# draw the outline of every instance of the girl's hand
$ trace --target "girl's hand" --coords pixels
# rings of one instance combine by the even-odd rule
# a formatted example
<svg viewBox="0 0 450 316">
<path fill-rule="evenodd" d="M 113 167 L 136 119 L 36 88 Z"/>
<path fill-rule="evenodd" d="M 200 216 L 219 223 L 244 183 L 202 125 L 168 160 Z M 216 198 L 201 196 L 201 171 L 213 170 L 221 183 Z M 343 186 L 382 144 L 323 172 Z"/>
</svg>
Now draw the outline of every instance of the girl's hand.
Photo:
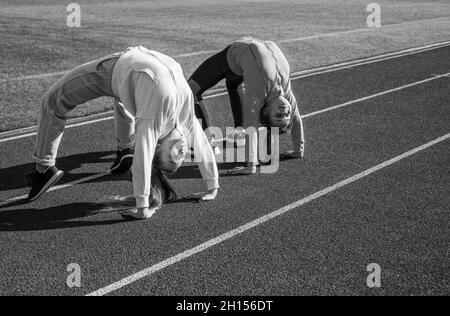
<svg viewBox="0 0 450 316">
<path fill-rule="evenodd" d="M 156 212 L 155 208 L 151 210 L 147 208 L 140 208 L 138 209 L 131 209 L 124 211 L 120 212 L 121 216 L 125 219 L 130 220 L 143 220 L 151 218 Z"/>
<path fill-rule="evenodd" d="M 184 197 L 184 200 L 194 200 L 202 202 L 207 201 L 211 201 L 215 199 L 217 195 L 218 191 L 218 189 L 213 189 L 215 190 L 210 190 L 207 192 L 195 193 Z"/>
<path fill-rule="evenodd" d="M 256 174 L 257 170 L 257 166 L 251 163 L 249 163 L 247 167 L 236 167 L 226 173 L 229 175 L 249 175 Z"/>
<path fill-rule="evenodd" d="M 288 151 L 286 152 L 280 156 L 280 159 L 299 159 L 304 158 L 304 153 L 302 152 Z"/>
</svg>

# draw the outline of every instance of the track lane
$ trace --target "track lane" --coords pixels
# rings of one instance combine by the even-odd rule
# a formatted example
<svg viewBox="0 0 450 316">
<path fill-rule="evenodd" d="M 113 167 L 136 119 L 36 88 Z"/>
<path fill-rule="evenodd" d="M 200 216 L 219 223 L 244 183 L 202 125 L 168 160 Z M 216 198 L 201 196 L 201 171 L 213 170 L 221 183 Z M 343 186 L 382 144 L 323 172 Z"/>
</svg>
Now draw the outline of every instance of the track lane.
<svg viewBox="0 0 450 316">
<path fill-rule="evenodd" d="M 286 272 L 299 256 L 292 249 L 306 239 L 311 251 L 319 254 L 318 259 L 324 259 L 326 249 L 333 247 L 324 243 L 314 246 L 301 232 L 292 239 L 283 227 L 291 223 L 290 218 L 300 218 L 297 223 L 306 216 L 305 224 L 314 214 L 314 209 L 308 205 L 299 211 L 256 229 L 277 232 L 272 235 L 247 232 L 243 242 L 240 236 L 200 255 L 189 259 L 152 276 L 120 290 L 113 295 L 143 293 L 148 295 L 173 294 L 177 292 L 181 295 L 230 294 L 235 284 L 240 283 L 235 294 L 266 295 L 270 294 L 268 286 L 261 286 L 265 279 L 269 281 L 273 294 L 309 294 L 313 293 L 356 294 L 367 294 L 364 284 L 365 267 L 376 260 L 367 262 L 361 269 L 361 261 L 370 259 L 370 250 L 383 250 L 383 244 L 357 227 L 349 226 L 353 233 L 348 235 L 342 226 L 340 252 L 333 252 L 334 265 L 325 260 L 322 266 L 309 253 L 300 278 L 305 277 L 305 282 L 293 281 L 294 285 L 286 285 L 293 272 Z M 440 102 L 424 92 L 432 90 L 429 86 L 418 91 L 410 97 L 421 96 L 417 100 L 408 102 L 408 94 L 401 95 L 404 101 L 389 105 L 375 107 L 376 102 L 369 102 L 358 111 L 347 109 L 340 115 L 329 113 L 329 121 L 314 120 L 317 125 L 314 153 L 322 152 L 313 158 L 322 160 L 298 165 L 293 161 L 284 166 L 270 187 L 262 181 L 255 181 L 254 188 L 245 188 L 247 199 L 234 195 L 229 199 L 241 201 L 242 205 L 232 204 L 228 210 L 236 216 L 248 221 L 282 206 L 279 197 L 274 202 L 272 196 L 285 197 L 287 205 L 294 198 L 306 196 L 357 172 L 381 162 L 448 132 L 448 111 L 445 100 L 449 99 L 449 94 L 443 96 Z M 388 248 L 378 257 L 384 262 L 389 262 L 388 272 L 391 279 L 384 291 L 374 292 L 380 294 L 444 294 L 447 289 L 444 282 L 435 275 L 445 271 L 438 266 L 445 262 L 447 244 L 440 242 L 446 239 L 446 207 L 448 198 L 442 198 L 448 190 L 450 182 L 447 163 L 448 141 L 418 155 L 400 163 L 401 168 L 398 172 L 395 164 L 379 175 L 374 174 L 368 184 L 364 180 L 351 186 L 352 190 L 344 189 L 342 208 L 349 208 L 343 218 L 333 214 L 323 225 L 317 219 L 313 224 L 323 233 L 334 229 L 333 221 L 359 222 L 361 228 L 375 224 L 365 220 L 374 217 L 372 205 L 379 208 L 380 191 L 388 193 L 392 186 L 398 186 L 398 196 L 393 193 L 386 199 L 380 223 L 390 224 L 384 228 L 394 234 L 400 224 L 389 220 L 389 211 L 395 212 L 397 207 L 402 206 L 405 213 L 411 201 L 422 206 L 434 200 L 433 206 L 439 211 L 429 216 L 420 216 L 420 208 L 413 209 L 416 215 L 409 223 L 408 235 L 413 235 L 417 227 L 417 237 L 427 241 L 433 248 L 427 249 L 422 241 L 417 247 L 401 234 L 406 231 L 399 230 L 397 234 L 405 263 L 393 264 L 398 260 L 397 253 Z M 332 212 L 341 193 L 336 191 L 331 199 L 318 200 L 323 212 Z M 215 223 L 227 218 L 215 212 L 209 216 L 202 228 L 207 231 L 213 217 Z M 418 253 L 429 254 L 422 262 L 416 256 L 409 256 L 404 247 L 411 247 Z M 419 264 L 431 263 L 430 272 L 415 282 L 413 277 L 426 267 Z M 327 271 L 326 275 L 338 274 L 338 281 L 325 282 L 320 271 Z M 343 122 L 335 130 L 319 131 L 326 124 L 331 125 L 337 122 Z M 287 242 L 286 248 L 292 251 L 279 253 L 277 246 L 282 242 Z M 274 270 L 280 270 L 284 277 L 277 282 L 277 276 L 269 277 Z M 271 252 L 267 249 L 274 249 L 277 255 L 271 259 L 279 265 L 266 261 Z M 356 199 L 351 198 L 352 191 L 362 188 Z M 440 89 L 434 87 L 436 93 L 445 92 L 446 86 L 441 84 Z M 375 154 L 372 149 L 379 144 L 384 144 Z M 298 187 L 293 187 L 292 182 L 295 178 L 299 179 Z M 418 196 L 423 188 L 428 188 L 427 194 Z M 427 233 L 433 224 L 436 228 L 431 235 Z M 358 251 L 353 251 L 355 237 L 357 241 Z M 401 276 L 392 276 L 399 269 L 403 272 Z M 438 121 L 439 116 L 447 114 L 447 118 Z M 368 230 L 380 238 L 380 232 Z M 218 281 L 216 292 L 211 285 Z M 383 127 L 378 124 L 379 119 L 384 119 Z M 418 119 L 414 114 L 423 115 L 423 119 Z M 260 242 L 259 247 L 254 242 L 255 237 Z M 441 184 L 434 191 L 433 184 Z M 289 288 L 282 291 L 283 283 Z M 413 271 L 408 274 L 407 265 Z M 314 286 L 304 285 L 310 281 Z M 349 252 L 354 257 L 345 257 Z M 273 240 L 277 245 L 270 247 Z M 330 151 L 324 154 L 324 147 Z M 356 215 L 362 206 L 361 214 Z M 305 256 L 306 247 L 301 254 Z M 350 265 L 351 269 L 343 273 Z M 385 181 L 387 188 L 382 187 Z M 345 204 L 346 199 L 352 202 Z M 405 169 L 414 171 L 409 173 Z"/>
<path fill-rule="evenodd" d="M 447 73 L 450 69 L 450 61 L 446 57 L 450 52 L 450 47 L 446 47 L 435 50 L 378 63 L 366 65 L 298 80 L 293 82 L 293 88 L 298 97 L 302 114 L 313 112 L 329 107 L 417 81 L 429 78 L 436 74 Z M 34 137 L 25 139 L 20 139 L 13 142 L 0 144 L 0 177 L 7 179 L 16 179 L 17 185 L 6 181 L 0 188 L 0 201 L 27 193 L 26 184 L 23 180 L 27 172 L 33 168 L 30 159 L 34 142 Z M 75 131 L 67 130 L 60 151 L 60 157 L 81 155 L 85 156 L 82 150 L 78 150 L 80 142 L 87 152 L 110 152 L 114 150 L 114 146 L 105 146 L 91 137 L 97 133 L 107 135 L 103 141 L 114 145 L 113 132 L 113 121 L 107 121 L 76 129 Z M 219 114 L 213 117 L 213 124 L 220 126 L 227 125 L 232 126 L 231 112 L 226 105 L 228 101 L 226 96 L 207 100 L 212 112 Z M 73 167 L 72 160 L 82 160 L 75 156 L 59 163 L 64 167 L 67 163 L 70 171 Z M 80 178 L 80 176 L 63 178 L 63 184 Z M 104 165 L 103 169 L 95 172 L 102 172 L 108 169 L 109 165 Z M 21 153 L 12 157 L 8 153 L 17 153 Z M 94 173 L 88 172 L 86 176 L 90 176 Z M 82 168 L 79 172 L 85 172 Z"/>
<path fill-rule="evenodd" d="M 216 234 L 271 210 L 272 205 L 265 206 L 259 197 L 242 200 L 243 195 L 266 197 L 269 177 L 258 176 L 253 178 L 223 178 L 221 197 L 213 204 L 187 205 L 183 204 L 167 206 L 156 221 L 145 223 L 123 223 L 114 213 L 82 218 L 91 205 L 73 203 L 83 201 L 96 201 L 99 194 L 114 193 L 132 189 L 126 178 L 78 186 L 77 190 L 64 193 L 52 193 L 42 201 L 33 205 L 9 208 L 15 214 L 35 215 L 28 219 L 22 215 L 21 227 L 9 227 L 9 232 L 2 226 L 1 237 L 5 255 L 2 265 L 6 267 L 1 284 L 5 286 L 0 292 L 15 293 L 46 293 L 83 294 L 88 288 L 93 290 L 149 265 L 148 258 L 157 261 Z M 383 158 L 392 156 L 392 151 L 400 151 L 405 147 L 419 143 L 443 131 L 448 124 L 448 110 L 444 106 L 449 99 L 447 80 L 418 88 L 413 92 L 419 94 L 412 104 L 402 104 L 400 110 L 387 122 L 398 134 L 386 131 L 375 123 L 374 130 L 382 136 L 378 139 L 366 131 L 368 127 L 361 118 L 368 118 L 376 121 L 389 115 L 398 100 L 411 99 L 411 92 L 397 94 L 393 97 L 382 98 L 385 102 L 380 107 L 380 100 L 373 101 L 362 107 L 347 109 L 328 115 L 319 117 L 307 123 L 310 142 L 308 146 L 309 159 L 301 163 L 288 162 L 283 165 L 270 194 L 295 197 L 321 189 L 324 183 L 340 179 L 343 175 Z M 70 291 L 64 286 L 66 264 L 78 261 L 84 268 L 86 287 L 81 291 Z M 108 151 L 109 143 L 103 139 L 92 139 L 92 130 L 69 131 L 65 139 L 75 139 L 79 142 L 89 134 L 94 143 L 83 142 L 83 151 Z M 85 163 L 98 162 L 92 165 L 77 165 L 73 171 L 101 169 L 108 165 L 110 161 L 102 161 L 107 155 L 102 155 L 93 159 L 84 159 Z M 188 178 L 175 182 L 181 194 L 189 190 L 202 188 L 197 180 Z M 290 179 L 294 175 L 306 180 L 292 191 Z M 66 146 L 65 151 L 73 154 L 82 149 L 78 146 Z M 14 280 L 14 271 L 19 271 L 20 278 Z M 34 271 L 31 262 L 39 262 L 38 267 Z M 240 190 L 236 192 L 236 186 L 245 189 L 245 194 Z M 433 108 L 423 107 L 433 101 Z M 403 121 L 402 126 L 396 126 L 396 121 Z M 17 258 L 16 252 L 23 253 L 23 257 Z M 262 207 L 252 207 L 250 203 L 256 203 Z M 381 148 L 375 154 L 372 148 Z M 24 157 L 15 157 L 16 162 Z M 404 134 L 406 140 L 397 135 Z M 105 125 L 105 130 L 113 127 Z M 4 215 L 8 209 L 0 211 Z M 405 136 L 413 134 L 412 139 Z M 328 150 L 325 154 L 323 148 Z"/>
<path fill-rule="evenodd" d="M 179 295 L 183 296 L 200 295 L 235 295 L 239 296 L 306 295 L 448 295 L 450 290 L 447 282 L 450 278 L 448 224 L 450 217 L 447 206 L 450 202 L 449 176 L 450 170 L 447 158 L 450 153 L 448 142 L 438 145 L 313 202 L 257 228 L 137 282 L 112 293 L 112 295 Z M 378 263 L 382 269 L 382 289 L 369 289 L 366 285 L 367 274 L 366 267 L 372 263 Z"/>
</svg>

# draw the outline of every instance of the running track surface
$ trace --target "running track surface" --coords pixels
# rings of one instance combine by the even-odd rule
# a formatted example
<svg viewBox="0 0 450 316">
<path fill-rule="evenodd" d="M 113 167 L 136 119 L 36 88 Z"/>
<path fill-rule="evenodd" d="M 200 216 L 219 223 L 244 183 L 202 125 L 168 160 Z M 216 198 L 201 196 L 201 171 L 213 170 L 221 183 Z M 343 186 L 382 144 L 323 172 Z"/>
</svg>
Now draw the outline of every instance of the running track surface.
<svg viewBox="0 0 450 316">
<path fill-rule="evenodd" d="M 277 174 L 233 177 L 222 176 L 220 193 L 216 201 L 203 204 L 181 202 L 165 206 L 150 221 L 126 222 L 116 213 L 97 213 L 95 202 L 109 196 L 132 193 L 130 176 L 108 176 L 69 188 L 51 192 L 35 203 L 0 203 L 0 295 L 86 295 L 160 262 L 381 163 L 450 133 L 450 78 L 445 77 L 304 119 L 307 138 L 307 157 L 300 161 L 283 161 Z M 450 187 L 450 141 L 446 140 L 244 233 L 111 293 L 115 295 L 306 295 L 314 294 L 355 295 L 450 295 L 449 223 Z M 303 115 L 450 72 L 450 48 L 446 47 L 423 53 L 300 79 L 293 83 Z M 67 130 L 60 150 L 58 166 L 67 172 L 63 184 L 107 170 L 114 158 L 113 120 Z M 24 177 L 32 168 L 30 161 L 34 137 L 0 143 L 0 201 L 28 193 Z M 197 170 L 188 166 L 179 172 L 173 181 L 180 195 L 204 189 Z M 231 120 L 226 99 L 222 97 L 209 101 L 212 112 L 217 112 L 220 126 L 230 125 Z M 80 264 L 82 271 L 82 288 L 69 289 L 66 284 L 67 266 L 72 263 Z M 368 289 L 366 267 L 372 262 L 382 267 L 382 288 Z M 289 149 L 289 139 L 284 137 L 281 150 Z"/>
</svg>

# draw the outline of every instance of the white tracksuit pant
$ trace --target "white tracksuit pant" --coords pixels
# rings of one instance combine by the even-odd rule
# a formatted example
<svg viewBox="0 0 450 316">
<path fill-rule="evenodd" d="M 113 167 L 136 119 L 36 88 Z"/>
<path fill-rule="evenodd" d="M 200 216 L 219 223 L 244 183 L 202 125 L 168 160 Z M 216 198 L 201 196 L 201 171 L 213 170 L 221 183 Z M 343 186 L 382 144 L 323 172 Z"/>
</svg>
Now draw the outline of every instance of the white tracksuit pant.
<svg viewBox="0 0 450 316">
<path fill-rule="evenodd" d="M 76 106 L 97 98 L 106 96 L 115 97 L 111 87 L 111 83 L 114 67 L 120 56 L 120 52 L 80 66 L 69 72 L 56 82 L 46 93 L 43 98 L 38 124 L 37 137 L 35 152 L 35 159 L 41 166 L 48 167 L 54 166 L 58 149 L 66 124 L 66 117 Z M 134 118 L 127 112 L 122 104 L 116 99 L 115 105 L 116 135 L 119 146 L 126 148 L 131 147 L 134 143 L 133 139 L 134 131 Z"/>
<path fill-rule="evenodd" d="M 152 162 L 158 140 L 165 137 L 176 127 L 182 130 L 187 138 L 189 146 L 193 147 L 202 176 L 210 190 L 218 188 L 218 172 L 214 154 L 208 140 L 194 114 L 194 97 L 185 79 L 180 65 L 171 58 L 157 52 L 148 50 L 142 47 L 134 47 L 121 54 L 114 54 L 76 68 L 58 81 L 44 96 L 38 127 L 38 132 L 34 159 L 43 166 L 55 166 L 56 155 L 66 123 L 66 115 L 78 105 L 100 97 L 106 96 L 115 97 L 116 138 L 120 147 L 131 147 L 135 142 L 135 153 L 133 165 L 133 186 L 138 208 L 148 207 L 151 181 Z"/>
</svg>

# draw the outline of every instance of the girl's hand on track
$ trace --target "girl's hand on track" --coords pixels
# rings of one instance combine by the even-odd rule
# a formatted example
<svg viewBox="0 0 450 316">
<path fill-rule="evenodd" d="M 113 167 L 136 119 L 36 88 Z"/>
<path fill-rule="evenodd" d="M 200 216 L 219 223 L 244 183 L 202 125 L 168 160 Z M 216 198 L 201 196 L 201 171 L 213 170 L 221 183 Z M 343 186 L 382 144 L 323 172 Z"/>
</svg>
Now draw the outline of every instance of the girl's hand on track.
<svg viewBox="0 0 450 316">
<path fill-rule="evenodd" d="M 230 175 L 249 175 L 256 174 L 257 170 L 257 166 L 249 163 L 247 167 L 237 167 L 227 172 L 229 176 Z"/>
<path fill-rule="evenodd" d="M 124 211 L 120 212 L 121 216 L 125 219 L 130 220 L 143 220 L 151 218 L 156 212 L 156 210 L 155 209 L 141 208 L 139 209 L 131 209 Z"/>
<path fill-rule="evenodd" d="M 213 189 L 215 190 L 210 190 L 207 192 L 193 193 L 195 194 L 188 195 L 184 197 L 184 200 L 195 200 L 201 202 L 207 201 L 211 201 L 215 199 L 217 195 L 218 191 L 218 189 Z"/>
</svg>

